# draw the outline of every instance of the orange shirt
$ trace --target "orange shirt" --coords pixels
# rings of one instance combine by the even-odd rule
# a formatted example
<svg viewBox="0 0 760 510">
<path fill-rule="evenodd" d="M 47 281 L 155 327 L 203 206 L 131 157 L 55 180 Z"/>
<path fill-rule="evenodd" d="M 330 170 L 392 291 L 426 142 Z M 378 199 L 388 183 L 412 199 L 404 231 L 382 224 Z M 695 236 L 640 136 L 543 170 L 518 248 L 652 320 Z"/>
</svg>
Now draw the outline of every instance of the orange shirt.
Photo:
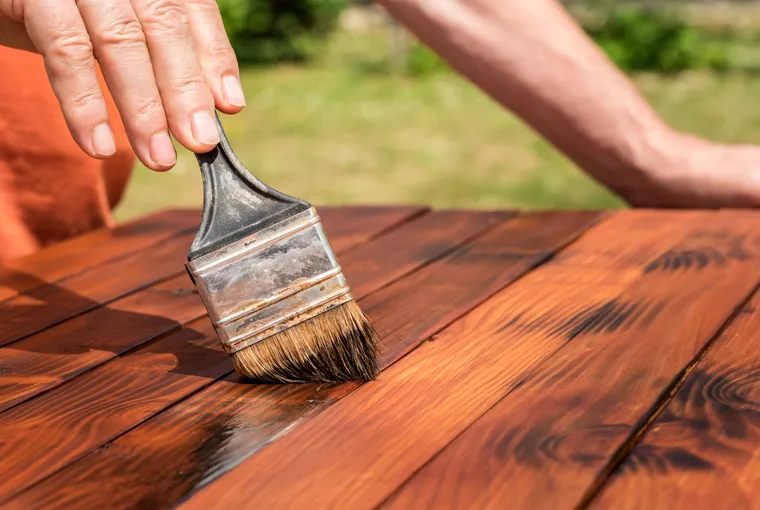
<svg viewBox="0 0 760 510">
<path fill-rule="evenodd" d="M 42 59 L 39 55 L 0 47 L 0 152 L 0 262 L 34 252 L 41 247 L 90 230 L 112 224 L 111 210 L 120 201 L 135 159 L 116 109 L 101 78 L 108 105 L 112 128 L 117 139 L 117 153 L 106 161 L 92 159 L 76 145 L 69 132 L 45 72 Z"/>
</svg>

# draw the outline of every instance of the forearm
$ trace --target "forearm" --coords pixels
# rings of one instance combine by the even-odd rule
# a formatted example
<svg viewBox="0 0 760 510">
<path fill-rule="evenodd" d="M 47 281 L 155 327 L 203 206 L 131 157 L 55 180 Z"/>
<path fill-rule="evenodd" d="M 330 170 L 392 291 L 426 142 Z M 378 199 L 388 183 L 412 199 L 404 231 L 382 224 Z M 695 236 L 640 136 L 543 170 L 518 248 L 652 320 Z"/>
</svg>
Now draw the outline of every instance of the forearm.
<svg viewBox="0 0 760 510">
<path fill-rule="evenodd" d="M 514 112 L 585 170 L 616 190 L 625 189 L 638 179 L 644 178 L 651 167 L 668 166 L 669 140 L 673 135 L 627 78 L 613 66 L 557 1 L 549 0 L 380 0 L 389 12 L 460 72 L 496 100 Z"/>
</svg>

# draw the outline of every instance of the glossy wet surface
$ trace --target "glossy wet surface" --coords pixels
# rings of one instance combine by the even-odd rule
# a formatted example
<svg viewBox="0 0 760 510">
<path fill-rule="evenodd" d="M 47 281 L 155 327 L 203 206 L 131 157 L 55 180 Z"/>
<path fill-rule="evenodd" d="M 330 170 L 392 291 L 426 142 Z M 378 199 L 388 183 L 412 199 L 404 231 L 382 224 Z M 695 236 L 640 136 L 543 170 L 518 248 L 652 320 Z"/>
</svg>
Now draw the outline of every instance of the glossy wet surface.
<svg viewBox="0 0 760 510">
<path fill-rule="evenodd" d="M 651 211 L 526 213 L 455 211 L 435 212 L 413 207 L 317 208 L 354 295 L 382 338 L 381 376 L 365 385 L 260 385 L 239 379 L 221 348 L 183 266 L 199 215 L 197 211 L 167 212 L 115 230 L 92 233 L 0 270 L 0 436 L 0 505 L 4 508 L 373 508 L 758 508 L 760 499 L 760 305 L 760 212 Z"/>
</svg>

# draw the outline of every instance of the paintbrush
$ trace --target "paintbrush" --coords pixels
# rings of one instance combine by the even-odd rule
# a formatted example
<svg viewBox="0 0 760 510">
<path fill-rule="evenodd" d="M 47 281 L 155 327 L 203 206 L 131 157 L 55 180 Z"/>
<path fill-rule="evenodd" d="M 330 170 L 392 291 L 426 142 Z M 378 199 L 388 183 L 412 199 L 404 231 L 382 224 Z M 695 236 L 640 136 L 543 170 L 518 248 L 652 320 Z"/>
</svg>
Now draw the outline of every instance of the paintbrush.
<svg viewBox="0 0 760 510">
<path fill-rule="evenodd" d="M 203 211 L 199 230 L 190 250 L 186 267 L 200 295 L 223 347 L 230 356 L 236 372 L 246 378 L 262 382 L 315 382 L 368 381 L 376 376 L 378 347 L 377 336 L 369 320 L 353 299 L 348 285 L 314 208 L 308 202 L 285 195 L 264 184 L 245 168 L 233 151 L 217 116 L 221 142 L 212 152 L 196 155 L 203 177 Z"/>
</svg>

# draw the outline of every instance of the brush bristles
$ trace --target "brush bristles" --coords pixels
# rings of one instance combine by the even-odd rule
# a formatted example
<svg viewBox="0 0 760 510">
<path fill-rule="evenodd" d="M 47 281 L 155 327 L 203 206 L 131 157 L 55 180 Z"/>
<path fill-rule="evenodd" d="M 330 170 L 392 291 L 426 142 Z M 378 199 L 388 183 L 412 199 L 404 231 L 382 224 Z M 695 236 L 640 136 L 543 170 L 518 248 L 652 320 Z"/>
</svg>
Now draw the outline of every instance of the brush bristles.
<svg viewBox="0 0 760 510">
<path fill-rule="evenodd" d="M 374 379 L 377 373 L 378 340 L 377 335 L 369 320 L 355 301 L 351 300 L 344 304 L 232 354 L 232 362 L 237 374 L 255 381 L 282 383 L 368 381 Z"/>
</svg>

